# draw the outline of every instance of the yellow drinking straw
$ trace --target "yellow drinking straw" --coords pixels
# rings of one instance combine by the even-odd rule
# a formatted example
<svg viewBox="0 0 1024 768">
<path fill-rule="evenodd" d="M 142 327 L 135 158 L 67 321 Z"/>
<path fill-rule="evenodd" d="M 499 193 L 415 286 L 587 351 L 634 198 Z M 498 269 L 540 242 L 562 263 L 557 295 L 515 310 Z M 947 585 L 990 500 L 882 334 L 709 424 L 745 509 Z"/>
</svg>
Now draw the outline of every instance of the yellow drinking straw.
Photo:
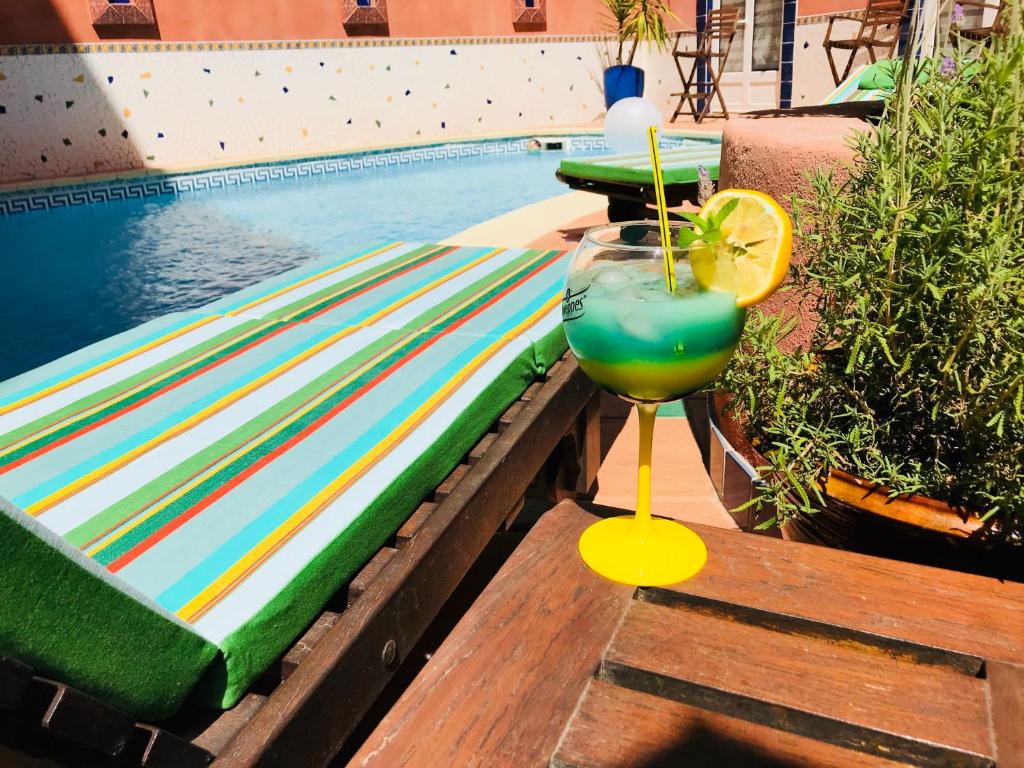
<svg viewBox="0 0 1024 768">
<path fill-rule="evenodd" d="M 659 224 L 663 254 L 666 283 L 669 293 L 675 293 L 676 283 L 666 200 L 665 195 L 664 184 L 657 139 L 657 127 L 653 125 L 648 128 L 648 137 L 650 154 L 659 220 Z"/>
</svg>

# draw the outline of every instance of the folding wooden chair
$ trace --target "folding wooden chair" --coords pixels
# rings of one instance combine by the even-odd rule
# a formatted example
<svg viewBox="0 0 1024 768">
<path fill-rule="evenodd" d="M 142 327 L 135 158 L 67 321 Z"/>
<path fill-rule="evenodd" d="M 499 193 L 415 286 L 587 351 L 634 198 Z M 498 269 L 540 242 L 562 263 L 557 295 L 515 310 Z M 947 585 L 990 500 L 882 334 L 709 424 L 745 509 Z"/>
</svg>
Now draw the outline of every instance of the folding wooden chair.
<svg viewBox="0 0 1024 768">
<path fill-rule="evenodd" d="M 984 0 L 959 0 L 959 4 L 965 9 L 978 9 L 982 14 L 987 9 L 995 9 L 997 12 L 991 26 L 977 26 L 961 27 L 955 30 L 950 30 L 950 36 L 955 39 L 957 37 L 975 42 L 987 43 L 993 35 L 1003 34 L 1006 30 L 1006 26 L 1002 21 L 1002 4 L 984 2 Z"/>
<path fill-rule="evenodd" d="M 713 98 L 717 96 L 724 117 L 728 118 L 729 114 L 720 87 L 719 78 L 729 54 L 737 28 L 740 8 L 733 7 L 713 10 L 708 14 L 704 29 L 698 33 L 695 50 L 680 51 L 679 46 L 683 32 L 678 33 L 673 54 L 674 60 L 683 85 L 683 92 L 670 94 L 680 98 L 672 118 L 673 123 L 683 110 L 684 103 L 688 103 L 695 122 L 699 123 L 711 113 Z M 702 63 L 706 68 L 706 73 L 702 81 L 698 82 L 698 70 Z M 690 62 L 689 75 L 684 70 L 684 59 Z"/>
<path fill-rule="evenodd" d="M 867 7 L 862 15 L 850 14 L 838 14 L 830 17 L 823 45 L 826 51 L 834 81 L 836 86 L 848 76 L 858 53 L 861 49 L 866 49 L 872 64 L 880 58 L 892 58 L 898 45 L 900 34 L 900 25 L 907 11 L 908 0 L 868 0 Z M 834 22 L 840 19 L 859 21 L 861 25 L 856 35 L 852 38 L 832 40 Z M 849 51 L 850 55 L 841 75 L 837 69 L 833 54 L 834 49 Z M 883 56 L 877 58 L 875 48 L 886 51 Z"/>
</svg>

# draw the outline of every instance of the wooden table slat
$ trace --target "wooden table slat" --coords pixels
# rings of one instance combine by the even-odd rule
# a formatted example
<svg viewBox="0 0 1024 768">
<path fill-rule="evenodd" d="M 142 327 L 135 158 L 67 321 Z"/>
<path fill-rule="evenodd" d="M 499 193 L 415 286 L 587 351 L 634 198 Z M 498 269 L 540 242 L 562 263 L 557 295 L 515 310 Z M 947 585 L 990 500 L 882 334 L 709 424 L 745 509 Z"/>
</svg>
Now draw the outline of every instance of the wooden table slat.
<svg viewBox="0 0 1024 768">
<path fill-rule="evenodd" d="M 910 663 L 826 640 L 787 634 L 702 613 L 634 601 L 602 662 L 601 679 L 662 696 L 853 748 L 881 748 L 889 755 L 932 757 L 961 765 L 986 765 L 991 755 L 984 681 L 947 668 Z M 808 684 L 821 679 L 822 685 Z"/>
<path fill-rule="evenodd" d="M 633 768 L 637 766 L 685 765 L 689 768 L 772 768 L 895 768 L 908 765 L 857 752 L 787 732 L 594 680 L 590 684 L 558 750 L 552 760 L 552 768 Z"/>
<path fill-rule="evenodd" d="M 690 526 L 704 537 L 710 554 L 708 564 L 697 578 L 666 589 L 789 616 L 794 616 L 981 658 L 1024 663 L 1024 583 L 999 582 L 993 579 L 765 537 L 745 535 L 697 524 Z"/>
<path fill-rule="evenodd" d="M 1024 667 L 1000 662 L 991 662 L 986 665 L 986 672 L 990 690 L 989 702 L 997 763 L 999 768 L 1024 768 Z"/>
</svg>

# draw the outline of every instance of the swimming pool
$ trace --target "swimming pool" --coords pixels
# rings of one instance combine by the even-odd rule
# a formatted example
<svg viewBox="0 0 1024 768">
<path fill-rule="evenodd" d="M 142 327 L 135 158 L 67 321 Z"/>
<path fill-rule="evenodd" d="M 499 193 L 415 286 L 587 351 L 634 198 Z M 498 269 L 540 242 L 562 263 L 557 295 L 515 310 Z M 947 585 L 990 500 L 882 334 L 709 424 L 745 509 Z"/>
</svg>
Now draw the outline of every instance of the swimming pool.
<svg viewBox="0 0 1024 768">
<path fill-rule="evenodd" d="M 68 204 L 68 192 L 35 199 L 32 204 L 63 206 L 0 216 L 0 381 L 166 313 L 200 306 L 226 294 L 347 245 L 388 240 L 437 241 L 485 220 L 567 190 L 553 176 L 559 162 L 567 152 L 526 153 L 524 139 L 446 145 L 444 152 L 426 148 L 347 156 L 340 168 L 335 160 L 275 164 L 191 175 L 162 181 L 135 181 L 79 188 L 70 203 L 102 197 L 106 202 Z M 574 137 L 567 151 L 576 156 L 606 152 L 599 137 Z M 133 199 L 107 199 L 140 195 Z"/>
</svg>

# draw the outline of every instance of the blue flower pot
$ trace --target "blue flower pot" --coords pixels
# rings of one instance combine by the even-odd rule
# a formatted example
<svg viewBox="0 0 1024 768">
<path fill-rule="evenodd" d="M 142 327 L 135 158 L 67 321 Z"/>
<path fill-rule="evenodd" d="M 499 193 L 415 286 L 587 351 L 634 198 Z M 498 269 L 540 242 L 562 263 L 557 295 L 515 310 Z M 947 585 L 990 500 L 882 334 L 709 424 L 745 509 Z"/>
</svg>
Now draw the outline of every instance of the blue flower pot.
<svg viewBox="0 0 1024 768">
<path fill-rule="evenodd" d="M 644 73 L 642 69 L 629 65 L 618 65 L 607 68 L 604 73 L 604 90 L 606 107 L 610 108 L 614 103 L 624 98 L 642 96 L 644 89 Z"/>
</svg>

